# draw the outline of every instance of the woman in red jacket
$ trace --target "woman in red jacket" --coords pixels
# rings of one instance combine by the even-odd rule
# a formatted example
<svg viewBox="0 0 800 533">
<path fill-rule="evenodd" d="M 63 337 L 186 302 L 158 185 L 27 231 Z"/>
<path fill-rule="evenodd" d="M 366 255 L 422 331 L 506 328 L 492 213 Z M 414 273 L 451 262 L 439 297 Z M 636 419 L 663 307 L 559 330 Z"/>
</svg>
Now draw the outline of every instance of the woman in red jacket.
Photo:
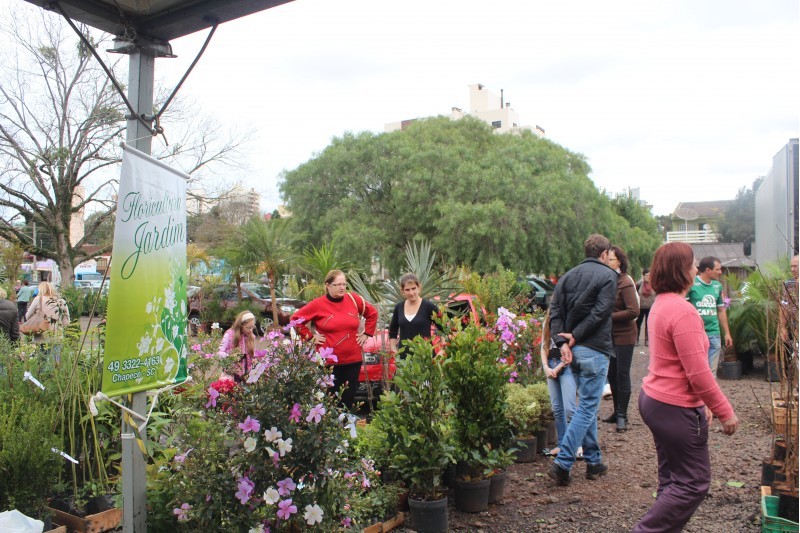
<svg viewBox="0 0 800 533">
<path fill-rule="evenodd" d="M 347 284 L 345 274 L 339 270 L 333 270 L 326 275 L 325 282 L 326 294 L 311 301 L 292 316 L 292 322 L 301 321 L 296 327 L 297 333 L 306 340 L 313 339 L 318 351 L 328 348 L 333 351 L 327 355 L 327 363 L 333 367 L 334 385 L 330 392 L 337 394 L 342 385 L 347 384 L 342 396 L 342 403 L 348 410 L 352 408 L 357 387 L 360 368 L 362 363 L 362 347 L 368 338 L 374 335 L 378 316 L 377 310 L 359 295 L 346 292 Z M 365 318 L 365 327 L 363 332 L 359 332 L 361 316 Z"/>
</svg>

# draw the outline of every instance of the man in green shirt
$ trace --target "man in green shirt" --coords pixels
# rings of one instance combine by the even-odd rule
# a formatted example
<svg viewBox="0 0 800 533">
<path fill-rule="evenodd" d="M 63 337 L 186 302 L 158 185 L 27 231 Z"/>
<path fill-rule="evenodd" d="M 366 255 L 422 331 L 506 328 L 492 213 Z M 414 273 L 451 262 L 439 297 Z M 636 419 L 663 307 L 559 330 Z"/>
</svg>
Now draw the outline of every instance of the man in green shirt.
<svg viewBox="0 0 800 533">
<path fill-rule="evenodd" d="M 30 286 L 30 282 L 27 280 L 23 280 L 22 285 L 17 293 L 17 304 L 19 321 L 23 323 L 27 311 L 27 307 L 30 301 L 33 297 L 34 289 Z"/>
<path fill-rule="evenodd" d="M 715 376 L 721 348 L 721 329 L 724 336 L 725 348 L 733 348 L 733 343 L 729 329 L 726 311 L 722 294 L 723 289 L 718 280 L 722 274 L 721 264 L 718 258 L 711 256 L 702 258 L 698 266 L 698 274 L 693 285 L 687 293 L 687 299 L 698 311 L 704 322 L 705 331 L 709 340 L 709 366 Z"/>
</svg>

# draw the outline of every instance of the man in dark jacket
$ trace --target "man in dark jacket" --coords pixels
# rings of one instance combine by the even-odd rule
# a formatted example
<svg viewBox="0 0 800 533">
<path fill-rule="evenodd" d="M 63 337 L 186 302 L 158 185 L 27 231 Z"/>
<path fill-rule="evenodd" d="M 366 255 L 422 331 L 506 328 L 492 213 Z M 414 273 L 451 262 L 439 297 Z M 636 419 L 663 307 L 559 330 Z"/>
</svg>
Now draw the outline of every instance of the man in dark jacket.
<svg viewBox="0 0 800 533">
<path fill-rule="evenodd" d="M 578 386 L 579 406 L 569 423 L 558 454 L 548 474 L 560 485 L 567 485 L 571 482 L 570 473 L 575 461 L 578 448 L 583 447 L 587 479 L 596 479 L 606 473 L 608 468 L 603 462 L 597 439 L 597 416 L 608 369 L 609 359 L 614 354 L 611 317 L 616 295 L 618 275 L 607 265 L 610 246 L 608 238 L 594 233 L 584 243 L 585 259 L 581 264 L 567 272 L 556 285 L 550 308 L 550 327 L 552 337 L 561 352 L 562 362 L 570 364 Z"/>
<path fill-rule="evenodd" d="M 4 333 L 11 341 L 17 341 L 20 335 L 19 330 L 18 309 L 16 305 L 7 299 L 7 293 L 5 289 L 0 288 L 0 332 Z"/>
</svg>

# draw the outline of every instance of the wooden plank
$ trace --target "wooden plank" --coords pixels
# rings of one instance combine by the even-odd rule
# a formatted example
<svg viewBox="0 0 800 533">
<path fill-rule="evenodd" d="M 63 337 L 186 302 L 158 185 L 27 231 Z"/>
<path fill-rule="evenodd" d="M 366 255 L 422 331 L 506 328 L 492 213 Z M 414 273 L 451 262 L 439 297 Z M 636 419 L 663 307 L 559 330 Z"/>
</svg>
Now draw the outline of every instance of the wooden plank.
<svg viewBox="0 0 800 533">
<path fill-rule="evenodd" d="M 101 533 L 115 528 L 119 525 L 122 518 L 122 509 L 115 508 L 93 515 L 88 515 L 84 519 L 56 509 L 51 509 L 54 515 L 54 519 L 57 523 L 65 525 L 68 531 L 74 531 L 80 533 Z"/>
<path fill-rule="evenodd" d="M 383 523 L 383 533 L 390 531 L 404 524 L 404 512 L 399 512 L 395 517 Z"/>
<path fill-rule="evenodd" d="M 43 533 L 67 533 L 67 529 L 66 526 L 62 525 L 58 525 L 54 524 L 54 528 Z"/>
</svg>

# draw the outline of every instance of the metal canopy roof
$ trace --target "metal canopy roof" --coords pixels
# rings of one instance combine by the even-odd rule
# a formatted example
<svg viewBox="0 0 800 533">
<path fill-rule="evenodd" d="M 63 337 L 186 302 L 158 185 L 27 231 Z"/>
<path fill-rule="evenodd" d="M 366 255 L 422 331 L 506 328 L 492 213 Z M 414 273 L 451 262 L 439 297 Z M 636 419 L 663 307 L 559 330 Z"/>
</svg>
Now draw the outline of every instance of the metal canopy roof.
<svg viewBox="0 0 800 533">
<path fill-rule="evenodd" d="M 24 0 L 45 9 L 52 9 L 52 4 L 58 3 L 67 15 L 72 19 L 117 36 L 123 36 L 129 40 L 143 39 L 164 42 L 208 28 L 217 23 L 222 23 L 287 3 L 293 0 L 60 0 L 56 3 L 52 0 Z"/>
</svg>

